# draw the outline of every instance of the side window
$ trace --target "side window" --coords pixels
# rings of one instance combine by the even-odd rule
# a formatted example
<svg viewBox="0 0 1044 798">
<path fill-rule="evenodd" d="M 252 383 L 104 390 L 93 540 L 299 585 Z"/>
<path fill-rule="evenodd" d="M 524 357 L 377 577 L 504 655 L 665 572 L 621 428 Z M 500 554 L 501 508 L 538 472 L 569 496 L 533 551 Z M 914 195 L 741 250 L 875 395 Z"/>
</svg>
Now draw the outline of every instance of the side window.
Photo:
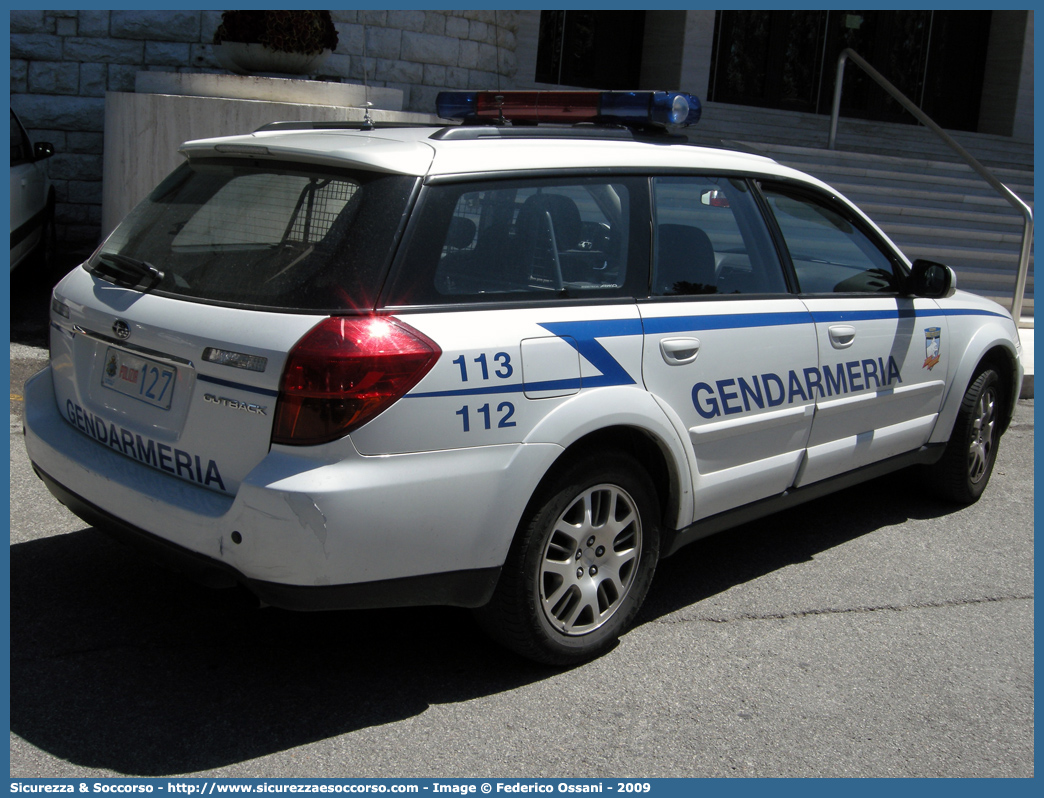
<svg viewBox="0 0 1044 798">
<path fill-rule="evenodd" d="M 578 178 L 561 180 L 502 181 L 474 184 L 429 187 L 387 298 L 390 304 L 435 303 L 622 296 L 629 276 L 643 276 L 648 259 L 633 264 L 630 254 L 635 247 L 631 231 L 637 185 L 633 179 Z"/>
<path fill-rule="evenodd" d="M 784 293 L 787 289 L 782 267 L 747 183 L 740 179 L 701 177 L 658 177 L 653 179 L 655 232 L 653 295 L 667 296 L 723 294 Z"/>
<path fill-rule="evenodd" d="M 893 261 L 851 220 L 844 215 L 844 209 L 825 198 L 817 198 L 801 193 L 765 185 L 763 191 L 788 248 L 802 293 L 892 293 L 898 291 Z"/>
</svg>

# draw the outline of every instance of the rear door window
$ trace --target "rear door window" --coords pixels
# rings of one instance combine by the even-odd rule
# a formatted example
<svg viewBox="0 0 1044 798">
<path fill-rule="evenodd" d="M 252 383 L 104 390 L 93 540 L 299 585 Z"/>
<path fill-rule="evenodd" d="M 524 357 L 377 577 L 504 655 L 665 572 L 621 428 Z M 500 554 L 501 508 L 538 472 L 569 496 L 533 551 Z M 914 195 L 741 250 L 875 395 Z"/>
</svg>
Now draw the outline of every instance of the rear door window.
<svg viewBox="0 0 1044 798">
<path fill-rule="evenodd" d="M 527 301 L 557 298 L 589 298 L 623 296 L 646 281 L 648 259 L 647 224 L 635 223 L 646 207 L 644 181 L 629 178 L 618 180 L 577 178 L 554 180 L 503 181 L 474 184 L 446 184 L 428 187 L 396 278 L 388 290 L 387 305 L 399 305 L 491 301 Z"/>
</svg>

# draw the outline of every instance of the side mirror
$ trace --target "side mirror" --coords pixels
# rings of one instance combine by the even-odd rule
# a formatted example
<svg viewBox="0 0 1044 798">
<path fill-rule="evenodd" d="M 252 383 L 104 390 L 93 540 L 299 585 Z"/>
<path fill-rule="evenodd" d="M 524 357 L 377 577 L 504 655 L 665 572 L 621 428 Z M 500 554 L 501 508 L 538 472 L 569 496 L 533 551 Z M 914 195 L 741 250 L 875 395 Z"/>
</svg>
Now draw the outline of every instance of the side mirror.
<svg viewBox="0 0 1044 798">
<path fill-rule="evenodd" d="M 916 259 L 912 265 L 909 283 L 910 293 L 915 296 L 930 298 L 948 298 L 955 293 L 957 279 L 953 269 L 945 265 L 924 259 Z"/>
<path fill-rule="evenodd" d="M 38 142 L 34 144 L 33 153 L 33 160 L 36 161 L 43 160 L 54 155 L 55 150 L 53 144 L 46 142 Z"/>
</svg>

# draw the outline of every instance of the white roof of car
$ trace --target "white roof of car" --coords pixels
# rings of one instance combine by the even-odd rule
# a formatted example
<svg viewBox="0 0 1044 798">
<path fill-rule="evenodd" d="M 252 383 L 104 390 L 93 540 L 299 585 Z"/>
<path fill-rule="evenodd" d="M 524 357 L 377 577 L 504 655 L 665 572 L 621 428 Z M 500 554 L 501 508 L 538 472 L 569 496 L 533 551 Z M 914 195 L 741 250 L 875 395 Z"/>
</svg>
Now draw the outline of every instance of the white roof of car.
<svg viewBox="0 0 1044 798">
<path fill-rule="evenodd" d="M 365 131 L 345 129 L 261 130 L 247 135 L 189 141 L 179 149 L 188 157 L 212 157 L 216 155 L 269 156 L 279 159 L 359 167 L 381 171 L 420 176 L 468 174 L 524 170 L 604 168 L 695 169 L 732 173 L 753 173 L 795 178 L 823 185 L 802 173 L 779 164 L 768 158 L 742 152 L 657 141 L 569 136 L 565 130 L 562 137 L 498 136 L 495 132 L 475 138 L 432 138 L 438 127 L 403 127 Z"/>
</svg>

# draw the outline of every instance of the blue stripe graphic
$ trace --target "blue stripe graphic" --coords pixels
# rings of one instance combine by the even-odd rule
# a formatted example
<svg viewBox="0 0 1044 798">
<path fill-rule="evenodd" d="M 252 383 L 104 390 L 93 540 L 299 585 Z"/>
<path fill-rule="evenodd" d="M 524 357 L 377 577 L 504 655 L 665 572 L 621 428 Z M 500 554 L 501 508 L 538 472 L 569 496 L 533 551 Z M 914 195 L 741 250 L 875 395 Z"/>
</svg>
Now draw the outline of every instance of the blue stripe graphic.
<svg viewBox="0 0 1044 798">
<path fill-rule="evenodd" d="M 640 318 L 628 319 L 579 321 L 539 324 L 551 333 L 562 338 L 577 350 L 579 354 L 600 371 L 601 375 L 582 379 L 583 387 L 597 387 L 635 384 L 635 380 L 626 371 L 599 342 L 596 338 L 625 337 L 643 334 L 643 326 Z M 530 385 L 530 391 L 540 389 Z"/>
<path fill-rule="evenodd" d="M 791 312 L 732 314 L 725 315 L 662 317 L 644 319 L 645 334 L 659 334 L 689 331 L 699 331 L 786 326 L 812 323 L 812 316 L 806 311 L 795 311 Z"/>
<path fill-rule="evenodd" d="M 523 392 L 524 386 L 520 383 L 506 384 L 492 385 L 484 387 L 416 393 L 410 393 L 404 398 L 428 398 L 458 396 L 473 396 L 518 393 Z"/>
<path fill-rule="evenodd" d="M 916 318 L 933 318 L 951 316 L 981 316 L 1007 318 L 1006 313 L 975 309 L 897 308 L 881 310 L 817 311 L 800 311 L 659 317 L 642 319 L 585 320 L 543 323 L 539 325 L 567 343 L 601 373 L 596 376 L 522 384 L 492 385 L 484 387 L 408 394 L 406 398 L 422 398 L 508 394 L 637 384 L 623 367 L 597 339 L 683 332 L 760 328 L 809 324 Z"/>
</svg>

